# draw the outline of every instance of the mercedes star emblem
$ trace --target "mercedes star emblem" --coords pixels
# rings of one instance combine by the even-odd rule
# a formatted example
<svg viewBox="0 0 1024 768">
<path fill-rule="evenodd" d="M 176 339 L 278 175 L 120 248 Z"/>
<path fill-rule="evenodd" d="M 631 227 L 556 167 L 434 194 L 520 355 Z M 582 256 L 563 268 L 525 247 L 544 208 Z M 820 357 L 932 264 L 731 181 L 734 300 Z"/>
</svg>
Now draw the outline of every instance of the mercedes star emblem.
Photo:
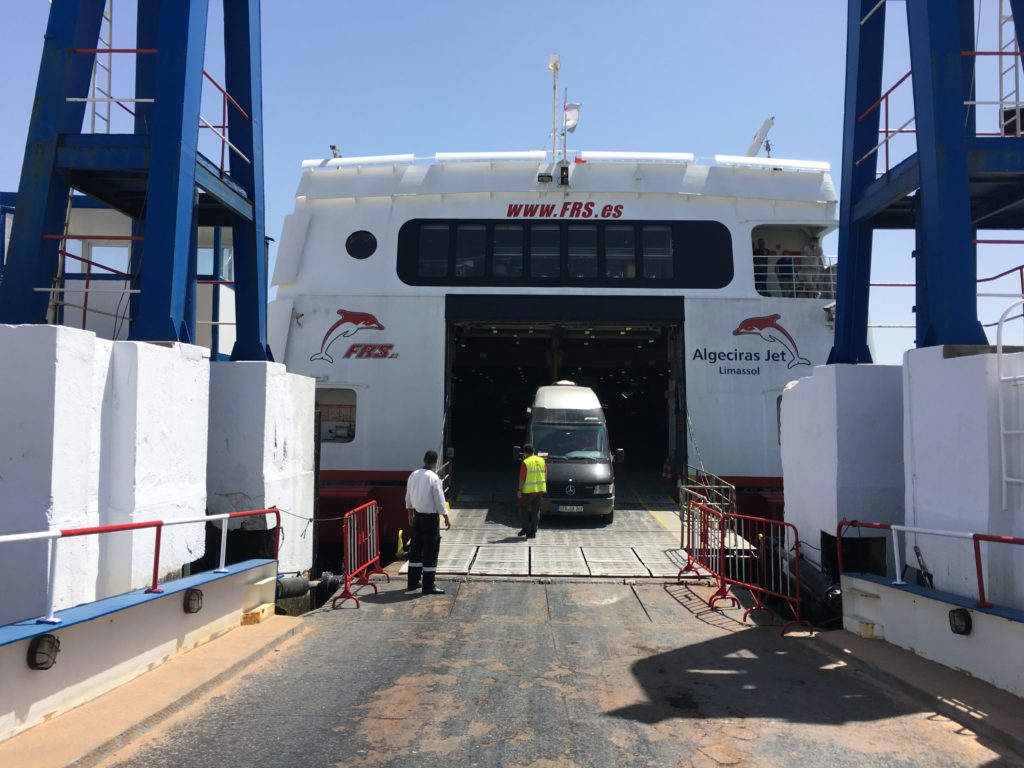
<svg viewBox="0 0 1024 768">
<path fill-rule="evenodd" d="M 570 496 L 574 495 L 576 491 L 575 486 L 570 484 L 566 488 L 566 495 Z"/>
</svg>

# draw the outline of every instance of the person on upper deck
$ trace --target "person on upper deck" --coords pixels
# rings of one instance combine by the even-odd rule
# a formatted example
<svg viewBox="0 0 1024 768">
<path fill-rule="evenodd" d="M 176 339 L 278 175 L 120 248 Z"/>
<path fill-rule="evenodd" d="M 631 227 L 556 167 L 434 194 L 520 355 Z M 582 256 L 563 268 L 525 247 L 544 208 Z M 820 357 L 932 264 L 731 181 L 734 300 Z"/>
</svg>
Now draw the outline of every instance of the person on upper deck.
<svg viewBox="0 0 1024 768">
<path fill-rule="evenodd" d="M 774 270 L 781 290 L 781 295 L 787 297 L 793 297 L 795 285 L 795 272 L 793 255 L 787 252 L 783 251 L 781 244 L 777 244 L 774 253 L 780 257 L 775 260 Z"/>
<path fill-rule="evenodd" d="M 823 253 L 817 236 L 812 236 L 809 241 L 804 247 L 797 271 L 797 290 L 799 294 L 814 298 L 818 297 L 820 289 L 819 280 L 823 263 Z"/>
</svg>

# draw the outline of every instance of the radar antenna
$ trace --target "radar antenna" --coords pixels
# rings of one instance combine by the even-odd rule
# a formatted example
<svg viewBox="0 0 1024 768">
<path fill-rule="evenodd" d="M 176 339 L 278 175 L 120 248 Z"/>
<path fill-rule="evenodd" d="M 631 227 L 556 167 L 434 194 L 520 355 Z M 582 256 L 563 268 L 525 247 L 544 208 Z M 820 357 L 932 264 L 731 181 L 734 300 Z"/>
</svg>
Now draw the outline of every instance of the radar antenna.
<svg viewBox="0 0 1024 768">
<path fill-rule="evenodd" d="M 747 149 L 745 155 L 749 157 L 757 157 L 763 144 L 769 158 L 771 155 L 771 146 L 767 138 L 769 132 L 774 124 L 775 119 L 774 116 L 768 116 L 763 122 L 758 130 L 753 137 L 750 144 Z"/>
</svg>

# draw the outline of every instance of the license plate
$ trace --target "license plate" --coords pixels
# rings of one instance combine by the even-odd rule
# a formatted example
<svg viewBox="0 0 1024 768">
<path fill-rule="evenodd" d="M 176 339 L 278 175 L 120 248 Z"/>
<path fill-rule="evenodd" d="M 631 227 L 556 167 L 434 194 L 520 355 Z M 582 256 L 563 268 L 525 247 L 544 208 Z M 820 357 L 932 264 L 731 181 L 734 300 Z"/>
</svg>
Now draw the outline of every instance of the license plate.
<svg viewBox="0 0 1024 768">
<path fill-rule="evenodd" d="M 563 512 L 580 512 L 584 511 L 584 506 L 580 505 L 558 505 L 558 511 Z"/>
</svg>

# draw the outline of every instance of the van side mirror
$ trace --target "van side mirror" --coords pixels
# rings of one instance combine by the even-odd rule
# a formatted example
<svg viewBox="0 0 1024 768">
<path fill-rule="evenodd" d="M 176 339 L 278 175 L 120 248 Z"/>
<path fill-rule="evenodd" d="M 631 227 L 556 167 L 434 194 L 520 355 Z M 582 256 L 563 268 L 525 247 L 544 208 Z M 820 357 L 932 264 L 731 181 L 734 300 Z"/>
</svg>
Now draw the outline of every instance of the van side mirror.
<svg viewBox="0 0 1024 768">
<path fill-rule="evenodd" d="M 624 453 L 624 449 L 620 448 L 615 450 L 614 457 L 614 463 L 624 463 L 625 458 Z"/>
<path fill-rule="evenodd" d="M 513 446 L 513 459 L 516 461 L 521 461 L 523 458 L 523 452 L 521 446 Z"/>
</svg>

